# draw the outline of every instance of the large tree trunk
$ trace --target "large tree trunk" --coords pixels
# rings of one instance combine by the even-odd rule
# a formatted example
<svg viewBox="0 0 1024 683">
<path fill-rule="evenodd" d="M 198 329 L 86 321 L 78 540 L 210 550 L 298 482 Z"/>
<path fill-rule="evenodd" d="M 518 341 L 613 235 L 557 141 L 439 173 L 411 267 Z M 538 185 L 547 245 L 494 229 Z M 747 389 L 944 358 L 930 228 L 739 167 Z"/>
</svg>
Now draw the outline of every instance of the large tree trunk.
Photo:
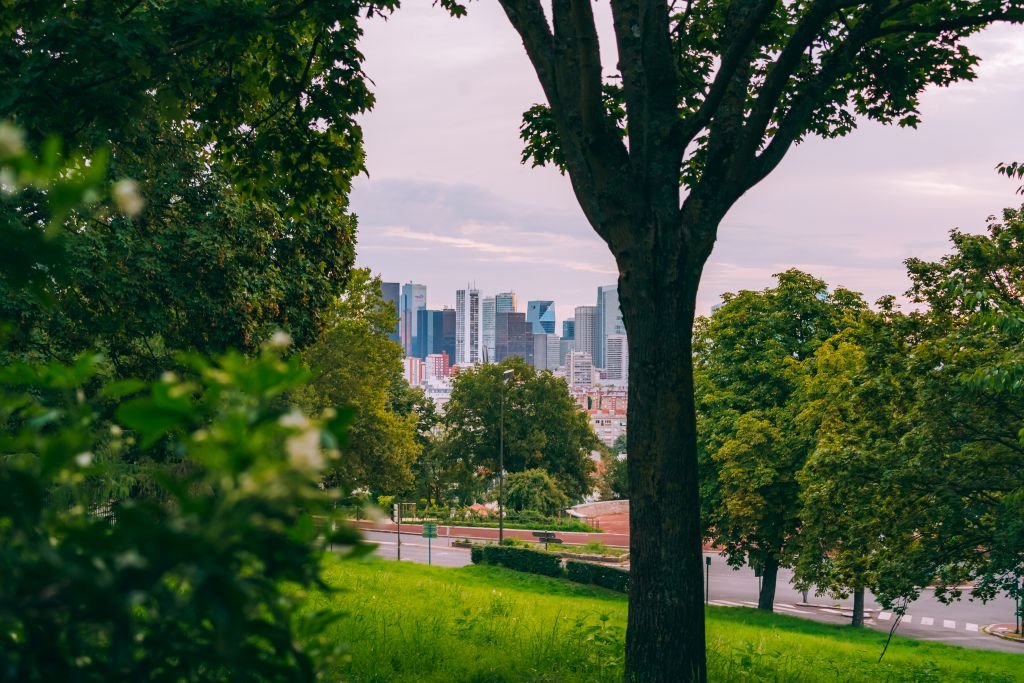
<svg viewBox="0 0 1024 683">
<path fill-rule="evenodd" d="M 768 556 L 764 561 L 762 569 L 761 586 L 759 594 L 758 609 L 771 612 L 773 609 L 776 590 L 779 565 L 778 560 L 773 556 Z"/>
<path fill-rule="evenodd" d="M 865 587 L 856 587 L 853 594 L 854 599 L 852 621 L 852 626 L 856 627 L 860 627 L 864 626 Z"/>
<path fill-rule="evenodd" d="M 626 680 L 631 683 L 676 683 L 706 680 L 702 550 L 691 346 L 697 286 L 703 261 L 687 266 L 670 256 L 679 253 L 679 243 L 646 252 L 648 263 L 638 263 L 635 251 L 631 256 L 636 267 L 621 271 L 619 293 L 629 344 L 629 422 L 630 548 L 631 572 L 626 653 Z"/>
</svg>

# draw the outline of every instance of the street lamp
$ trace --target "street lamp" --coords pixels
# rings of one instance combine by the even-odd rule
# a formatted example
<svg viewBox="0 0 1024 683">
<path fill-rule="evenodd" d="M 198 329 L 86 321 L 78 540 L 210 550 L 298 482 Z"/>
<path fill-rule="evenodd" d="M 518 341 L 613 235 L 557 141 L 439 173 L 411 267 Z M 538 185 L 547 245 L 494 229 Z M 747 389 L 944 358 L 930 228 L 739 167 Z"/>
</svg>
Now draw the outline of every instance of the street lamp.
<svg viewBox="0 0 1024 683">
<path fill-rule="evenodd" d="M 503 543 L 504 503 L 503 489 L 504 467 L 503 461 L 504 447 L 504 415 L 505 387 L 507 382 L 515 373 L 510 369 L 503 372 L 502 376 L 500 394 L 500 428 L 499 451 L 499 531 L 499 545 Z"/>
</svg>

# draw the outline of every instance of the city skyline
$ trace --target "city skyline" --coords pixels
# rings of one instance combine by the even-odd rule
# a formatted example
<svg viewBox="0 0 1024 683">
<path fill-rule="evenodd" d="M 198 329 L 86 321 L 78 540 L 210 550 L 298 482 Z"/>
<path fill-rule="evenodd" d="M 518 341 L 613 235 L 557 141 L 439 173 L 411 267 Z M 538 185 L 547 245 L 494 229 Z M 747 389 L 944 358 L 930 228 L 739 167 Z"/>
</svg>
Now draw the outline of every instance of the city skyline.
<svg viewBox="0 0 1024 683">
<path fill-rule="evenodd" d="M 521 300 L 550 299 L 557 301 L 560 323 L 579 305 L 590 305 L 595 287 L 617 281 L 616 263 L 583 217 L 567 179 L 551 168 L 534 169 L 520 164 L 520 114 L 543 98 L 520 42 L 498 6 L 475 2 L 466 17 L 455 22 L 429 3 L 404 7 L 386 22 L 367 21 L 361 46 L 378 101 L 373 111 L 363 116 L 368 174 L 355 180 L 351 204 L 360 221 L 357 262 L 390 281 L 407 281 L 412 274 L 438 296 L 430 305 L 454 305 L 453 293 L 469 279 L 488 295 L 516 288 Z M 949 251 L 948 230 L 982 231 L 987 216 L 1021 203 L 1014 183 L 994 173 L 995 163 L 1020 158 L 1018 111 L 1024 110 L 1024 46 L 1013 26 L 987 30 L 968 41 L 982 57 L 978 81 L 927 91 L 922 98 L 922 123 L 917 131 L 867 124 L 840 141 L 805 140 L 770 178 L 748 193 L 724 221 L 698 297 L 698 313 L 707 314 L 723 292 L 772 286 L 771 274 L 795 267 L 863 293 L 869 302 L 884 294 L 901 294 L 908 287 L 902 261 L 910 256 L 934 260 Z M 411 63 L 404 54 L 423 56 Z"/>
</svg>

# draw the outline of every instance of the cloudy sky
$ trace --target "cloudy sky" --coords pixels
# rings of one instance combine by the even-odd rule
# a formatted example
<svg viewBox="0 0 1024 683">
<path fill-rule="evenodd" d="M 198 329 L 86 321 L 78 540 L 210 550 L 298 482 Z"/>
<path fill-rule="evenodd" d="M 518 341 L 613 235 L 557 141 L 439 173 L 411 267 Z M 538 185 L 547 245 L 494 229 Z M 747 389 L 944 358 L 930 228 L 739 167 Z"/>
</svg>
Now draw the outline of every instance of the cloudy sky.
<svg viewBox="0 0 1024 683">
<path fill-rule="evenodd" d="M 567 179 L 552 170 L 520 165 L 520 113 L 543 98 L 520 42 L 495 2 L 471 3 L 469 17 L 453 21 L 425 0 L 411 0 L 389 20 L 368 22 L 362 47 L 377 96 L 377 107 L 363 119 L 369 175 L 358 180 L 351 201 L 360 218 L 358 261 L 389 280 L 427 284 L 428 306 L 454 305 L 454 290 L 472 282 L 487 294 L 516 290 L 523 308 L 527 299 L 555 299 L 559 320 L 571 317 L 574 306 L 594 304 L 597 286 L 617 281 L 614 260 L 583 218 Z M 970 42 L 983 60 L 977 81 L 925 93 L 922 124 L 917 131 L 865 124 L 847 138 L 833 141 L 809 140 L 792 151 L 776 172 L 740 200 L 722 224 L 714 253 L 706 269 L 698 304 L 705 313 L 723 292 L 769 286 L 772 274 L 793 266 L 863 293 L 870 300 L 907 289 L 902 260 L 910 256 L 937 258 L 946 252 L 950 228 L 981 231 L 988 215 L 1021 202 L 1013 183 L 992 171 L 997 162 L 1024 158 L 1024 27 L 997 27 Z"/>
</svg>

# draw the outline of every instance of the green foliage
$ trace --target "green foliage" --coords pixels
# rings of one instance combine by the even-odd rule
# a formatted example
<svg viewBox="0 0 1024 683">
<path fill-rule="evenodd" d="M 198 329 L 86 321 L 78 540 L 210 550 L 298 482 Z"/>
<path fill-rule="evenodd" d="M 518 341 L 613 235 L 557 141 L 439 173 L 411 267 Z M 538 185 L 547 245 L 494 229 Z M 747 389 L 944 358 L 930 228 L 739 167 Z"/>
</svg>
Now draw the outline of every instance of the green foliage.
<svg viewBox="0 0 1024 683">
<path fill-rule="evenodd" d="M 498 565 L 519 571 L 532 573 L 555 577 L 563 576 L 563 572 L 560 558 L 544 551 L 509 546 L 485 545 L 482 549 L 480 563 Z"/>
<path fill-rule="evenodd" d="M 1004 175 L 1009 178 L 1024 179 L 1024 164 L 1017 162 L 1013 162 L 1009 163 L 1001 163 L 997 165 L 996 169 L 999 173 Z M 1017 192 L 1020 194 L 1024 194 L 1024 184 L 1018 188 Z"/>
<path fill-rule="evenodd" d="M 538 511 L 544 515 L 554 515 L 568 506 L 568 498 L 559 488 L 557 483 L 545 470 L 534 468 L 513 473 L 505 477 L 504 486 L 505 505 L 513 510 L 519 511 L 530 510 Z"/>
<path fill-rule="evenodd" d="M 315 373 L 313 379 L 294 393 L 295 400 L 308 411 L 314 413 L 334 405 L 347 405 L 356 410 L 356 418 L 349 432 L 348 442 L 343 451 L 344 456 L 328 474 L 327 484 L 347 491 L 365 487 L 377 491 L 400 492 L 409 488 L 413 481 L 412 465 L 422 448 L 417 440 L 419 417 L 414 408 L 415 400 L 407 400 L 402 388 L 405 384 L 401 374 L 402 351 L 398 345 L 387 337 L 394 325 L 394 317 L 380 290 L 380 280 L 362 268 L 353 271 L 346 293 L 330 314 L 330 327 L 318 341 L 304 352 L 303 358 Z"/>
<path fill-rule="evenodd" d="M 566 560 L 566 574 L 568 579 L 577 583 L 592 584 L 623 593 L 628 593 L 629 581 L 629 572 L 622 569 L 586 562 L 571 560 Z"/>
<path fill-rule="evenodd" d="M 730 563 L 739 565 L 747 560 L 769 568 L 787 563 L 794 550 L 791 546 L 800 527 L 799 483 L 797 477 L 814 443 L 796 429 L 795 420 L 802 407 L 799 393 L 805 364 L 824 341 L 841 329 L 864 305 L 858 294 L 839 288 L 830 293 L 824 282 L 794 269 L 778 275 L 778 286 L 758 292 L 748 291 L 724 295 L 724 304 L 711 317 L 699 320 L 695 332 L 695 375 L 702 456 L 701 474 L 706 534 L 725 549 Z"/>
<path fill-rule="evenodd" d="M 483 547 L 478 545 L 473 545 L 470 549 L 471 562 L 474 564 L 481 564 L 484 562 L 483 551 Z"/>
<path fill-rule="evenodd" d="M 500 434 L 503 372 L 510 369 L 515 373 L 504 388 L 505 470 L 512 473 L 533 469 L 544 470 L 556 480 L 560 489 L 572 501 L 579 500 L 592 489 L 591 477 L 594 467 L 588 454 L 600 444 L 584 413 L 580 411 L 568 392 L 565 381 L 546 372 L 538 373 L 517 356 L 497 364 L 485 365 L 460 374 L 453 383 L 451 398 L 445 407 L 444 424 L 446 436 L 443 452 L 449 468 L 450 481 L 457 484 L 461 501 L 476 499 L 497 473 Z"/>
<path fill-rule="evenodd" d="M 192 132 L 197 148 L 215 150 L 233 184 L 262 199 L 272 191 L 280 191 L 295 208 L 309 208 L 309 201 L 347 195 L 351 177 L 362 168 L 361 132 L 355 118 L 374 104 L 355 44 L 361 33 L 358 18 L 387 12 L 397 4 L 389 1 L 296 4 L 279 0 L 142 3 L 129 0 L 103 0 L 81 7 L 50 0 L 14 0 L 6 5 L 5 16 L 18 19 L 0 24 L 0 78 L 5 84 L 0 110 L 26 128 L 30 140 L 37 141 L 52 134 L 86 150 L 126 139 L 128 131 L 141 131 L 157 120 Z"/>
<path fill-rule="evenodd" d="M 280 406 L 279 398 L 308 378 L 296 359 L 282 360 L 274 349 L 253 360 L 232 352 L 211 362 L 195 356 L 181 361 L 193 369 L 187 380 L 169 374 L 156 383 L 103 383 L 101 357 L 83 355 L 72 365 L 9 364 L 0 373 L 0 489 L 0 650 L 5 677 L 15 680 L 84 680 L 244 679 L 258 681 L 316 680 L 315 670 L 339 654 L 337 645 L 319 636 L 335 615 L 296 610 L 302 588 L 319 587 L 320 542 L 356 543 L 357 533 L 343 525 L 319 539 L 312 515 L 330 518 L 330 500 L 317 485 L 321 467 L 336 456 L 349 415 L 333 412 L 315 420 Z M 165 468 L 155 480 L 159 495 L 112 500 L 96 499 L 89 480 L 106 477 L 117 462 L 134 460 L 159 442 L 181 455 L 181 467 Z M 111 397 L 122 396 L 114 419 L 104 409 Z"/>
</svg>

